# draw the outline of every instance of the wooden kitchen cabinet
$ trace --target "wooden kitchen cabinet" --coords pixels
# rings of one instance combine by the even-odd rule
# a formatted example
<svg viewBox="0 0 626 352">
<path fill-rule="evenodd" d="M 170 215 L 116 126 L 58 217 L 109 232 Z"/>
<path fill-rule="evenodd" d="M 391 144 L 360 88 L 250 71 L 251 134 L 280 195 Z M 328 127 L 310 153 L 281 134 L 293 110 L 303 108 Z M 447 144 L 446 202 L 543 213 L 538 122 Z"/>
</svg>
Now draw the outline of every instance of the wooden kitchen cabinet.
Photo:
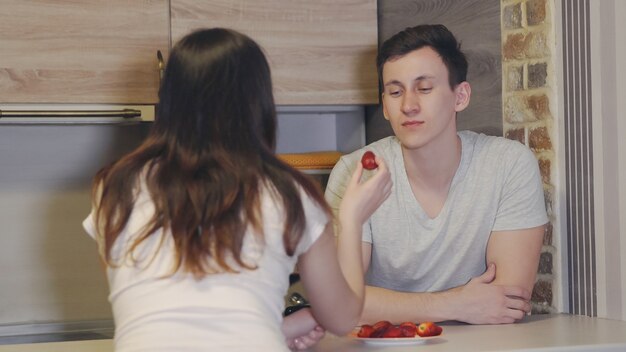
<svg viewBox="0 0 626 352">
<path fill-rule="evenodd" d="M 169 0 L 139 0 L 135 1 L 117 0 L 83 0 L 79 1 L 61 0 L 1 0 L 0 23 L 0 103 L 113 103 L 152 104 L 157 102 L 159 76 L 157 50 L 161 50 L 165 58 L 169 51 Z"/>
<path fill-rule="evenodd" d="M 351 104 L 378 104 L 378 94 L 375 58 L 377 47 L 377 0 L 352 0 L 348 1 L 326 0 L 171 0 L 171 31 L 173 43 L 194 29 L 202 27 L 224 27 L 236 29 L 250 36 L 262 46 L 268 56 L 272 72 L 276 103 L 282 105 Z"/>
<path fill-rule="evenodd" d="M 272 70 L 276 102 L 281 105 L 335 105 L 374 104 L 378 102 L 375 56 L 377 48 L 377 27 L 376 0 L 353 0 L 347 1 L 325 0 L 314 1 L 302 0 L 106 0 L 0 0 L 0 104 L 61 103 L 156 104 L 160 76 L 156 51 L 160 49 L 166 61 L 170 45 L 192 30 L 201 27 L 228 27 L 244 32 L 261 44 L 268 56 Z"/>
</svg>

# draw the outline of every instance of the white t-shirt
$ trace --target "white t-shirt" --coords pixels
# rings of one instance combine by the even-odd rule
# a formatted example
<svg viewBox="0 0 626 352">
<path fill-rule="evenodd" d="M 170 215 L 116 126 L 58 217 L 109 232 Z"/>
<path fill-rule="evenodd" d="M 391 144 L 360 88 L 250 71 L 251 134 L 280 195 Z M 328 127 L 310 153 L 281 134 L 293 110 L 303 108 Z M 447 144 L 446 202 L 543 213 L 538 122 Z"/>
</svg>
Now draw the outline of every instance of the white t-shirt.
<svg viewBox="0 0 626 352">
<path fill-rule="evenodd" d="M 143 351 L 288 351 L 281 329 L 284 298 L 289 285 L 288 278 L 294 267 L 299 255 L 307 251 L 319 237 L 329 219 L 323 211 L 301 190 L 301 197 L 306 218 L 306 228 L 294 256 L 290 257 L 285 253 L 282 240 L 284 214 L 281 203 L 275 200 L 266 189 L 262 197 L 264 244 L 250 233 L 246 234 L 242 256 L 247 263 L 257 263 L 258 270 L 242 270 L 240 274 L 227 273 L 209 275 L 197 281 L 190 275 L 179 272 L 169 277 L 174 259 L 173 240 L 169 231 L 158 230 L 140 245 L 135 252 L 135 258 L 139 260 L 137 266 L 127 258 L 120 267 L 107 267 L 107 273 L 110 289 L 109 300 L 112 306 L 115 324 L 115 351 L 120 352 Z M 114 244 L 112 250 L 113 258 L 118 259 L 153 214 L 154 207 L 143 185 L 126 228 Z M 90 236 L 97 240 L 102 254 L 102 241 L 94 223 L 94 210 L 82 224 Z M 155 251 L 162 240 L 162 249 Z"/>
<path fill-rule="evenodd" d="M 367 276 L 368 285 L 408 292 L 435 292 L 466 284 L 470 279 L 483 273 L 486 268 L 486 248 L 491 231 L 524 229 L 543 225 L 548 221 L 545 208 L 543 189 L 537 161 L 531 151 L 520 142 L 464 131 L 458 133 L 462 143 L 462 152 L 460 164 L 452 181 L 446 202 L 438 215 L 431 219 L 421 207 L 412 192 L 405 169 L 399 140 L 395 137 L 384 138 L 348 155 L 342 157 L 333 170 L 327 185 L 325 197 L 335 211 L 338 207 L 352 172 L 365 150 L 371 150 L 385 160 L 391 173 L 393 188 L 390 196 L 363 226 L 363 241 L 372 243 L 372 254 Z"/>
</svg>

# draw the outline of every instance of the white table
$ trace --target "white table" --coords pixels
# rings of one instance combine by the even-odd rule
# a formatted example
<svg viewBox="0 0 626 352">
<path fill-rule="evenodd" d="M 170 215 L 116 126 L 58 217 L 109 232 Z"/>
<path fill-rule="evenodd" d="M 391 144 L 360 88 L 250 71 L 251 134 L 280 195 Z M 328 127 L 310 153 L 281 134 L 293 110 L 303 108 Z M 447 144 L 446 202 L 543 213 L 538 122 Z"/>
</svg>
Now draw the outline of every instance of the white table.
<svg viewBox="0 0 626 352">
<path fill-rule="evenodd" d="M 400 352 L 409 351 L 414 352 L 422 350 L 430 352 L 445 351 L 597 351 L 626 351 L 626 322 L 621 321 L 562 314 L 530 316 L 515 324 L 503 325 L 469 325 L 456 323 L 450 324 L 443 324 L 443 333 L 439 338 L 430 339 L 423 344 L 410 346 L 374 347 L 347 337 L 326 336 L 312 351 L 321 352 L 387 351 Z"/>
<path fill-rule="evenodd" d="M 383 347 L 373 347 L 348 337 L 337 337 L 329 334 L 310 351 L 314 352 L 360 352 L 364 351 L 395 352 L 417 352 L 421 350 L 429 352 L 446 351 L 531 351 L 539 352 L 570 351 L 626 351 L 626 322 L 621 321 L 562 314 L 530 316 L 515 324 L 505 325 L 468 325 L 455 323 L 443 324 L 444 330 L 439 338 L 431 339 L 420 345 Z M 0 352 L 113 352 L 112 340 L 94 340 L 92 341 L 80 341 L 11 345 L 0 345 Z"/>
</svg>

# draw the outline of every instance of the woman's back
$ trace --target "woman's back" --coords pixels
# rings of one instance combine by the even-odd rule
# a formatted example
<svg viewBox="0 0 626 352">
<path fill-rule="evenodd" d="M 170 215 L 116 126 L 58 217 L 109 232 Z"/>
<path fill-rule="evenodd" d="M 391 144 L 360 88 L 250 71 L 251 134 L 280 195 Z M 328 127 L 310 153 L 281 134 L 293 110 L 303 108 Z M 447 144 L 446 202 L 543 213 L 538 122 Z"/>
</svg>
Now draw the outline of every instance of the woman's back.
<svg viewBox="0 0 626 352">
<path fill-rule="evenodd" d="M 328 220 L 324 210 L 315 205 L 303 192 L 302 197 L 308 224 L 294 256 L 286 255 L 283 242 L 284 214 L 280 201 L 275 199 L 267 188 L 262 191 L 263 227 L 264 237 L 255 236 L 249 230 L 245 237 L 241 256 L 245 263 L 258 267 L 254 270 L 240 269 L 240 273 L 216 273 L 197 279 L 191 274 L 180 271 L 171 276 L 175 259 L 175 251 L 171 234 L 160 229 L 135 248 L 134 260 L 127 256 L 122 265 L 106 268 L 111 292 L 110 297 L 116 324 L 115 342 L 117 351 L 203 351 L 242 350 L 277 351 L 286 350 L 285 339 L 281 331 L 283 300 L 288 288 L 288 276 L 293 270 L 298 255 L 306 251 L 322 232 Z M 113 263 L 122 261 L 121 256 L 128 250 L 154 212 L 154 206 L 144 185 L 138 194 L 136 203 L 126 228 L 117 240 L 112 250 Z M 84 224 L 89 233 L 102 245 L 101 240 L 95 234 L 92 214 Z"/>
</svg>

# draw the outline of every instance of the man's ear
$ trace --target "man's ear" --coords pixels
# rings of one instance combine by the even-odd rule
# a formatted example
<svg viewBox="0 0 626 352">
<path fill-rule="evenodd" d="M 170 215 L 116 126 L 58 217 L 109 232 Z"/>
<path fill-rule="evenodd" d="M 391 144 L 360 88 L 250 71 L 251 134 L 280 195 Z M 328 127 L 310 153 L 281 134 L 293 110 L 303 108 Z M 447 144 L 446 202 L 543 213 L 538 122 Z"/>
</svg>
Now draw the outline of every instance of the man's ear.
<svg viewBox="0 0 626 352">
<path fill-rule="evenodd" d="M 464 82 L 459 83 L 455 89 L 456 102 L 455 105 L 455 112 L 459 112 L 465 109 L 469 105 L 471 94 L 471 85 L 466 81 L 462 81 Z"/>
<path fill-rule="evenodd" d="M 386 109 L 384 101 L 384 93 L 382 93 L 381 96 L 381 100 L 383 116 L 385 119 L 385 120 L 389 121 L 387 109 Z"/>
</svg>

